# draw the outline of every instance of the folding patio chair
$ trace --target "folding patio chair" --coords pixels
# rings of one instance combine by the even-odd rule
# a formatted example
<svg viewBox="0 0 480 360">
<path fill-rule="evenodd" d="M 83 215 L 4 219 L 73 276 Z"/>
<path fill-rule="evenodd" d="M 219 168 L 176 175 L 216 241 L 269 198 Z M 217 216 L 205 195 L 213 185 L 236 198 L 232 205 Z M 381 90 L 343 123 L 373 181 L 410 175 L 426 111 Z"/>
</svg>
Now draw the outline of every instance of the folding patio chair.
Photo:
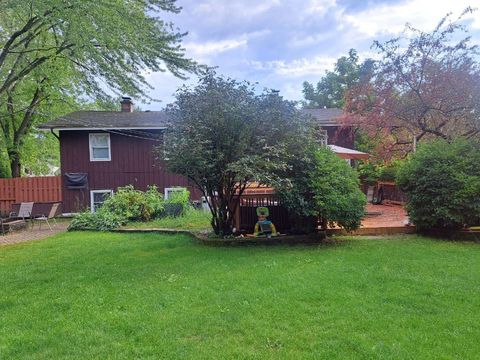
<svg viewBox="0 0 480 360">
<path fill-rule="evenodd" d="M 20 205 L 18 212 L 11 212 L 10 214 L 10 218 L 14 217 L 24 219 L 22 220 L 30 219 L 32 215 L 32 213 L 34 202 L 22 202 Z"/>
<path fill-rule="evenodd" d="M 40 221 L 39 224 L 39 229 L 41 229 L 41 222 L 45 221 L 51 231 L 52 229 L 49 220 L 52 219 L 55 227 L 57 224 L 55 217 L 56 214 L 59 206 L 60 206 L 60 203 L 53 203 L 48 214 L 46 215 L 38 215 L 33 217 L 33 222 L 38 221 Z M 35 225 L 32 225 L 32 230 L 34 226 Z"/>
<path fill-rule="evenodd" d="M 15 204 L 11 207 L 14 209 L 19 209 L 9 213 L 9 217 L 1 219 L 1 230 L 3 235 L 8 231 L 10 231 L 13 227 L 17 227 L 21 225 L 26 223 L 26 221 L 32 218 L 32 213 L 34 202 L 23 202 L 19 204 Z"/>
</svg>

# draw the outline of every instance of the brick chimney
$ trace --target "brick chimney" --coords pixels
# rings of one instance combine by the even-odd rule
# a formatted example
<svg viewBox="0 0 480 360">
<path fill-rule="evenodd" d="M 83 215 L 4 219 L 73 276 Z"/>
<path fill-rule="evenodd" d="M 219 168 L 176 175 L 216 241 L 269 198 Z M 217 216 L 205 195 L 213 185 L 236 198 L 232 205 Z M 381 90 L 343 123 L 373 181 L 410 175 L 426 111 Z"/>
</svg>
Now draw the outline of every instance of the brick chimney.
<svg viewBox="0 0 480 360">
<path fill-rule="evenodd" d="M 133 112 L 133 103 L 131 98 L 129 97 L 122 97 L 122 99 L 120 103 L 121 105 L 121 112 Z"/>
</svg>

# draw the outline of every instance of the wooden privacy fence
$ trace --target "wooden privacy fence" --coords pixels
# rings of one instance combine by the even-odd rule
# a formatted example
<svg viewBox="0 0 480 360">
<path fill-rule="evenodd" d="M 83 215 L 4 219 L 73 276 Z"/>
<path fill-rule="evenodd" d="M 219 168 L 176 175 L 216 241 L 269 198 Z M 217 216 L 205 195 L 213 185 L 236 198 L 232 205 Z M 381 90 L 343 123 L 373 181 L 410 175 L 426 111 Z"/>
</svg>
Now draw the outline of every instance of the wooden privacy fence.
<svg viewBox="0 0 480 360">
<path fill-rule="evenodd" d="M 385 200 L 401 204 L 405 204 L 407 202 L 407 198 L 406 194 L 402 191 L 400 189 L 394 182 L 378 182 L 377 185 L 377 192 L 381 190 L 383 193 L 383 200 Z"/>
<path fill-rule="evenodd" d="M 367 196 L 369 187 L 373 188 L 373 192 L 372 195 L 377 198 L 380 196 L 383 201 L 404 205 L 407 201 L 407 197 L 405 193 L 397 186 L 395 182 L 390 182 L 378 181 L 375 185 L 361 184 L 361 189 Z"/>
<path fill-rule="evenodd" d="M 32 177 L 5 179 L 0 179 L 0 213 L 4 214 L 8 214 L 11 210 L 13 204 L 21 202 L 62 202 L 61 180 L 61 176 L 46 176 L 44 177 Z"/>
</svg>

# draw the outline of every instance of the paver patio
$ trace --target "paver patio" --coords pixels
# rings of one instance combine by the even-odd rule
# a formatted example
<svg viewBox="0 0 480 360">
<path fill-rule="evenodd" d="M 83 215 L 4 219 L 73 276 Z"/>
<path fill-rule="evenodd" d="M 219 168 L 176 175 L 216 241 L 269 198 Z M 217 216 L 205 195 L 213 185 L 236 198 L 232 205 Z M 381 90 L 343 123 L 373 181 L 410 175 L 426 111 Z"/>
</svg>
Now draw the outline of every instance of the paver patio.
<svg viewBox="0 0 480 360">
<path fill-rule="evenodd" d="M 46 224 L 42 224 L 40 229 L 37 223 L 32 230 L 29 223 L 27 228 L 23 230 L 19 230 L 5 235 L 4 236 L 0 235 L 0 245 L 6 245 L 24 242 L 29 241 L 41 240 L 62 232 L 66 231 L 70 221 L 63 220 L 58 222 L 56 226 L 52 226 L 52 230 L 50 230 Z"/>
<path fill-rule="evenodd" d="M 400 227 L 405 226 L 408 222 L 408 217 L 405 209 L 403 206 L 394 204 L 388 204 L 374 205 L 369 203 L 366 207 L 366 211 L 367 215 L 362 221 L 361 227 L 364 228 L 389 227 Z"/>
</svg>

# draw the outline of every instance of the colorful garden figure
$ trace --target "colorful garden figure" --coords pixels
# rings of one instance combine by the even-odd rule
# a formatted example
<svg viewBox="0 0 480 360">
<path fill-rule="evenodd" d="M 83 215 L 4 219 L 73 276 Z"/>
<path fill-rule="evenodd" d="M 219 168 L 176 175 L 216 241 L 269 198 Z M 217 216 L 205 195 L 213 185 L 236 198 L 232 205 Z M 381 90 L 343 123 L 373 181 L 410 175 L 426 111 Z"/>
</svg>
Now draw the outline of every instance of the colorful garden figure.
<svg viewBox="0 0 480 360">
<path fill-rule="evenodd" d="M 269 238 L 273 236 L 277 236 L 278 234 L 274 225 L 271 221 L 267 220 L 267 218 L 269 215 L 269 211 L 267 207 L 257 207 L 256 212 L 258 217 L 258 221 L 255 225 L 254 232 L 255 237 L 261 236 L 265 236 Z"/>
</svg>

